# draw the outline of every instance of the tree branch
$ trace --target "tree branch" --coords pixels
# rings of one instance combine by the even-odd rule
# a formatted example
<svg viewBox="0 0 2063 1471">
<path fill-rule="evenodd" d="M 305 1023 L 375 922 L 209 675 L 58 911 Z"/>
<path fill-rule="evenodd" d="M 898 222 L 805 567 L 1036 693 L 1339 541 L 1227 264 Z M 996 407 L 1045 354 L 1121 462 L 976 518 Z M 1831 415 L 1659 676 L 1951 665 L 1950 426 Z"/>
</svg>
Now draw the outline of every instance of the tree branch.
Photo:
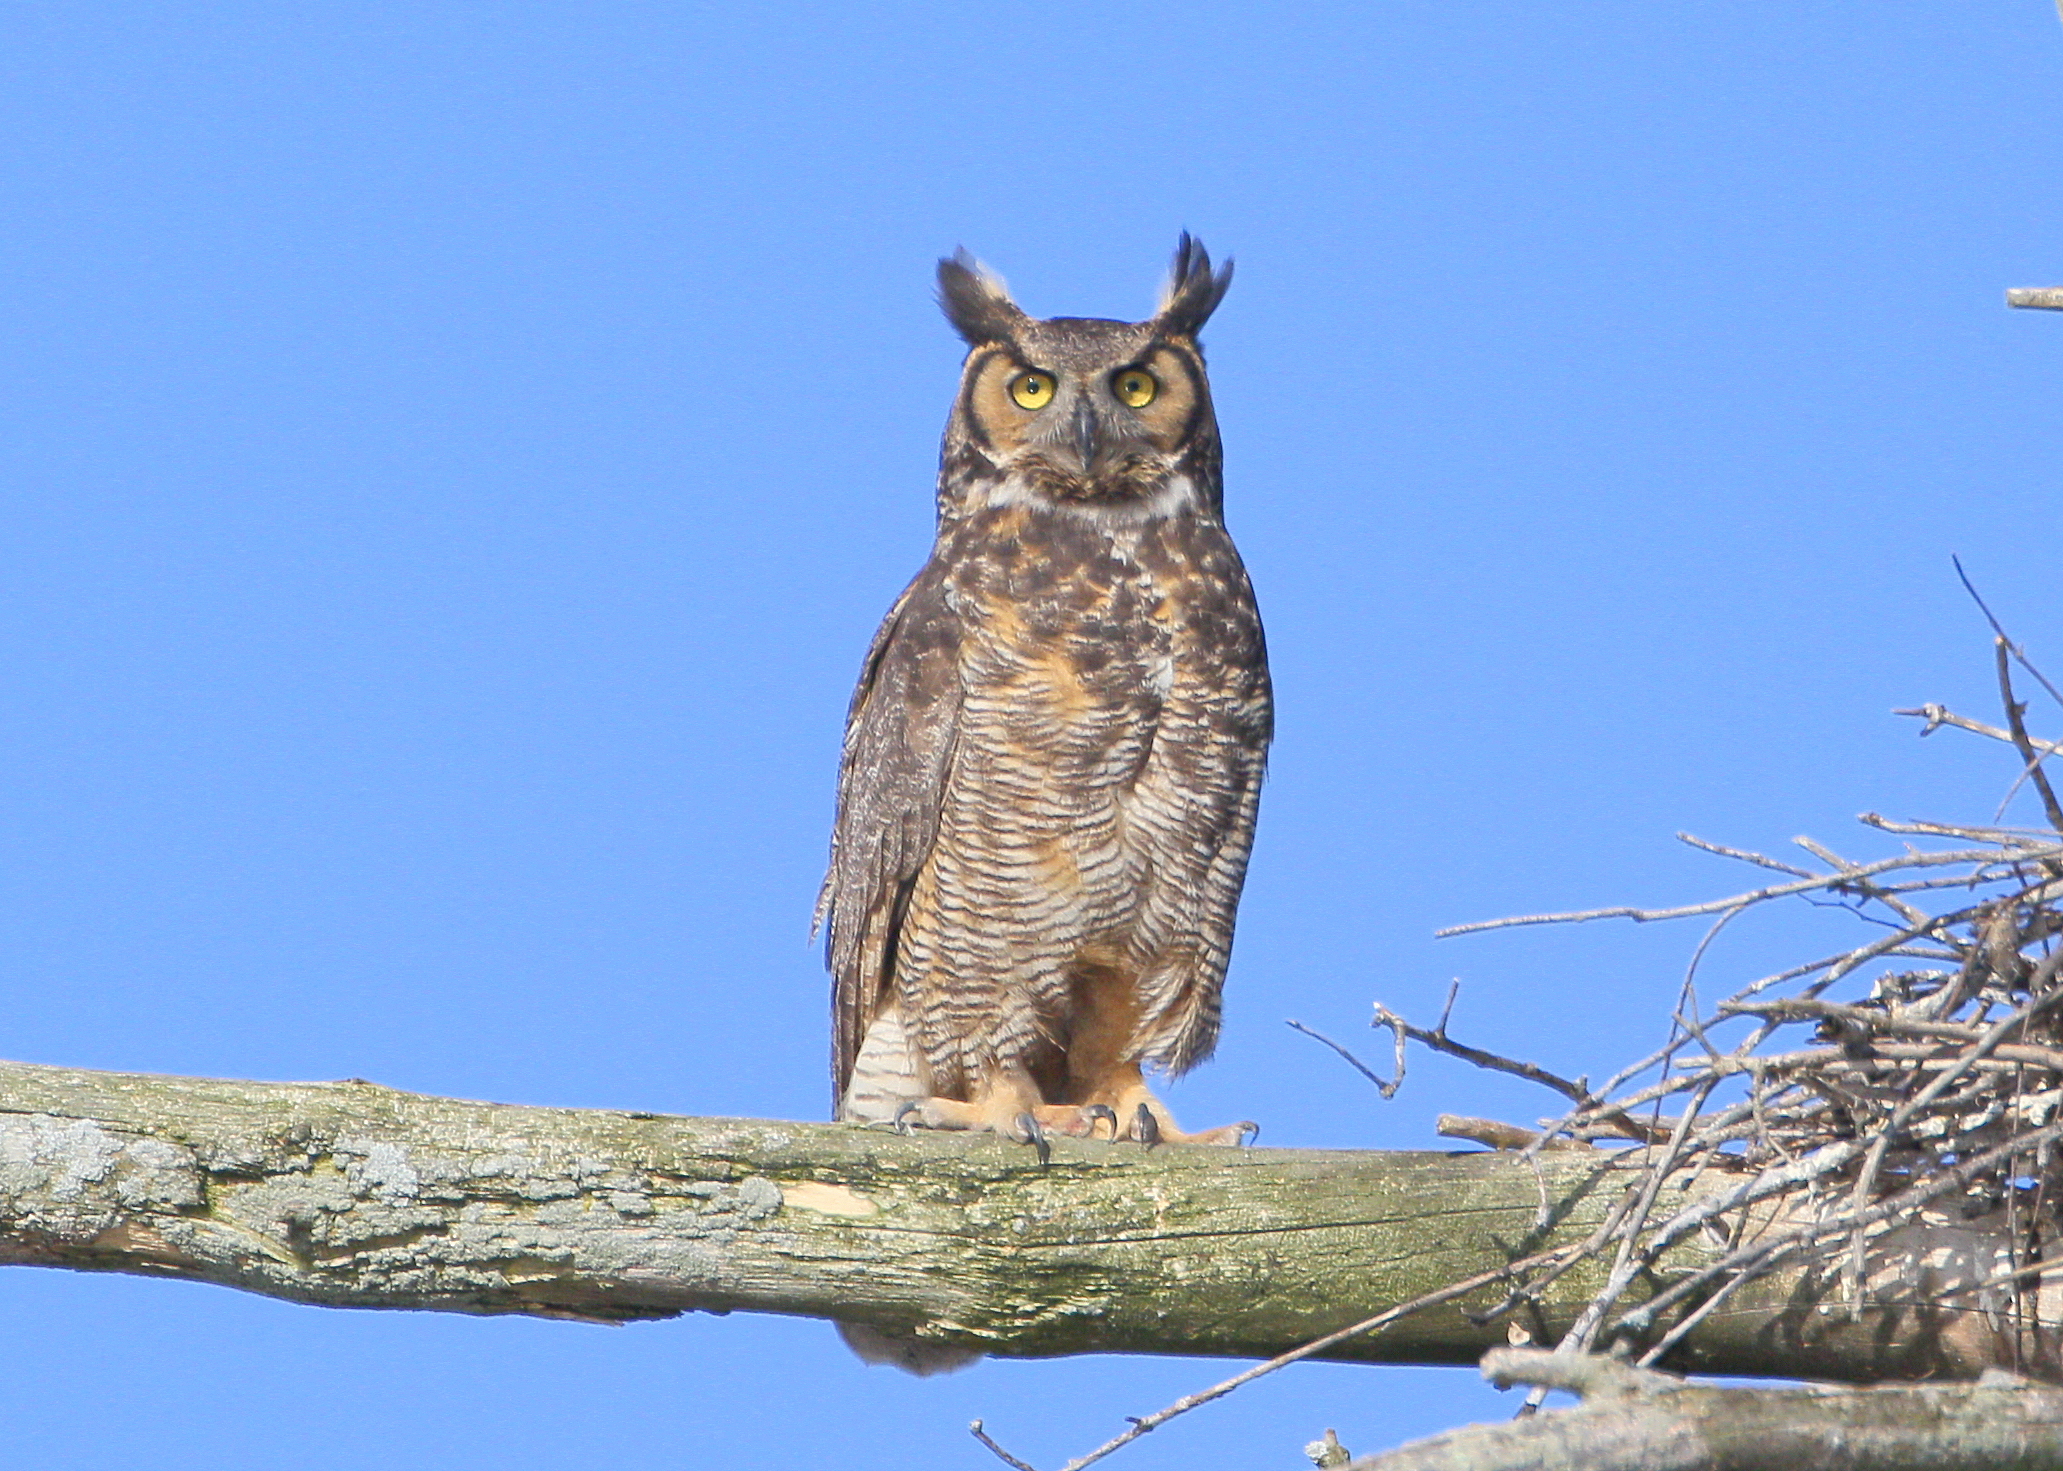
<svg viewBox="0 0 2063 1471">
<path fill-rule="evenodd" d="M 1270 1357 L 1461 1280 L 1489 1274 L 1478 1293 L 1329 1348 L 1328 1357 L 1411 1363 L 1473 1362 L 1508 1331 L 1484 1314 L 1505 1297 L 1504 1264 L 1586 1238 L 1607 1217 L 1636 1173 L 1615 1151 L 1570 1152 L 1529 1161 L 1493 1154 L 1204 1149 L 1057 1140 L 1050 1169 L 1021 1147 L 985 1137 L 896 1134 L 850 1126 L 515 1107 L 419 1096 L 364 1083 L 274 1084 L 105 1073 L 0 1063 L 0 1262 L 198 1279 L 310 1304 L 623 1320 L 735 1309 L 831 1318 L 1008 1356 L 1120 1351 Z M 1937 1278 L 1879 1297 L 1859 1316 L 1817 1309 L 1834 1285 L 1808 1263 L 1759 1280 L 1695 1326 L 1675 1357 L 1684 1367 L 1723 1373 L 1847 1379 L 1974 1375 L 2006 1354 L 1975 1298 L 1965 1310 Z M 1526 1310 L 1537 1341 L 1552 1341 L 1598 1288 L 1601 1266 L 1575 1267 Z M 1656 1282 L 1701 1268 L 1719 1249 L 1694 1236 L 1656 1265 Z M 1733 1182 L 1714 1171 L 1693 1193 Z"/>
<path fill-rule="evenodd" d="M 1583 1405 L 1503 1424 L 1471 1426 L 1351 1463 L 1346 1471 L 1748 1471 L 1855 1471 L 1896 1466 L 1903 1471 L 1973 1471 L 2063 1464 L 2063 1392 L 1995 1373 L 1975 1385 L 1751 1390 L 1702 1386 L 1601 1358 L 1504 1347 L 1484 1356 L 1483 1375 L 1504 1388 L 1517 1382 L 1569 1390 L 1583 1396 Z"/>
</svg>

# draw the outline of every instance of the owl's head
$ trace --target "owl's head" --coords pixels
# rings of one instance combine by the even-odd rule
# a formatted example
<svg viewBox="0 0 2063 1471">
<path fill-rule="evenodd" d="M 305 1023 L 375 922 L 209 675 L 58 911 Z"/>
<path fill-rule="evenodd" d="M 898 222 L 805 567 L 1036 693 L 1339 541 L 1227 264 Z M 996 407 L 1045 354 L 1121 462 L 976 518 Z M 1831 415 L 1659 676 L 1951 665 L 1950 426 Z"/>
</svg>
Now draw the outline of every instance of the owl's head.
<svg viewBox="0 0 2063 1471">
<path fill-rule="evenodd" d="M 1013 302 L 1003 282 L 963 251 L 938 263 L 941 308 L 970 348 L 941 456 L 940 509 L 948 517 L 1008 504 L 1037 503 L 1102 519 L 1139 520 L 1197 510 L 1216 515 L 1221 497 L 1221 453 L 1198 334 L 1230 286 L 1232 262 L 1214 271 L 1203 245 L 1183 233 L 1159 310 L 1142 323 L 1086 318 L 1032 319 Z"/>
</svg>

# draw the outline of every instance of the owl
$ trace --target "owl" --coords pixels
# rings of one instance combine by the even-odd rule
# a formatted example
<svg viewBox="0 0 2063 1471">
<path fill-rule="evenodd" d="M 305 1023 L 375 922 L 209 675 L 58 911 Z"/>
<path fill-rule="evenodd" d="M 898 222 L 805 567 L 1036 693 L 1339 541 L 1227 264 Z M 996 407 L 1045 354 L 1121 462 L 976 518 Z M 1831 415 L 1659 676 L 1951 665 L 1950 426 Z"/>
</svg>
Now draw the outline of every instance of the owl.
<svg viewBox="0 0 2063 1471">
<path fill-rule="evenodd" d="M 1027 316 L 997 279 L 963 251 L 938 264 L 939 303 L 969 348 L 942 444 L 935 549 L 876 633 L 849 708 L 830 864 L 818 911 L 833 983 L 833 1091 L 840 1119 L 997 1133 L 1047 1153 L 1050 1134 L 1239 1145 L 1258 1130 L 1250 1121 L 1184 1134 L 1146 1084 L 1146 1069 L 1179 1075 L 1212 1052 L 1273 720 L 1263 631 L 1250 582 L 1222 520 L 1222 453 L 1198 335 L 1232 280 L 1185 232 L 1158 312 L 1145 322 Z"/>
</svg>

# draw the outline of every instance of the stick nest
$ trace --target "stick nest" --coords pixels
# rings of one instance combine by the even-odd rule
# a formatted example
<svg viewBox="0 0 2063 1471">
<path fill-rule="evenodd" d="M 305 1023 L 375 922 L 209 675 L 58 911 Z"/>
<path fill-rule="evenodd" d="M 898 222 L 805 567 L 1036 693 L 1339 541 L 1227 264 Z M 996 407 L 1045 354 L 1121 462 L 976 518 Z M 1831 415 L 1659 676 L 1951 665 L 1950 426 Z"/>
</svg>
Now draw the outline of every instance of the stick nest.
<svg viewBox="0 0 2063 1471">
<path fill-rule="evenodd" d="M 2042 764 L 2063 746 L 2030 737 L 2010 680 L 2015 663 L 2042 678 L 2002 634 L 1995 645 L 2003 729 L 1933 706 L 1898 713 L 1985 736 L 2013 747 L 2021 769 L 2007 800 L 2026 786 L 2039 798 L 2046 829 L 1860 818 L 1867 827 L 1905 840 L 1898 856 L 1856 863 L 1809 839 L 1797 839 L 1810 865 L 1685 837 L 1693 845 L 1781 876 L 1766 886 L 1707 903 L 1657 910 L 1621 908 L 1511 918 L 1457 927 L 1445 935 L 1532 924 L 1710 917 L 1664 1045 L 1597 1087 L 1455 1042 L 1444 1017 L 1428 1030 L 1378 1007 L 1375 1024 L 1395 1033 L 1397 1070 L 1384 1095 L 1401 1084 L 1407 1040 L 1543 1084 L 1567 1099 L 1567 1111 L 1532 1130 L 1490 1120 L 1442 1118 L 1441 1132 L 1527 1153 L 1631 1140 L 1640 1169 L 1603 1228 L 1588 1241 L 1513 1264 L 1507 1299 L 1487 1317 L 1513 1311 L 1578 1262 L 1610 1262 L 1604 1284 L 1557 1346 L 1564 1353 L 1604 1347 L 1651 1365 L 1743 1285 L 1779 1267 L 1806 1263 L 1838 1275 L 1841 1301 L 1866 1305 L 1898 1234 L 1919 1227 L 1961 1227 L 1984 1247 L 1949 1287 L 1983 1310 L 2013 1347 L 2017 1367 L 2053 1375 L 2035 1302 L 2045 1268 L 2061 1266 L 2057 1143 L 2063 1126 L 2063 813 Z M 1873 930 L 1868 942 L 1762 977 L 1709 1009 L 1696 1000 L 1696 965 L 1719 932 L 1741 915 L 1788 899 L 1844 907 Z M 1666 1252 L 1696 1233 L 1710 1246 L 1706 1266 L 1655 1275 Z M 1704 1188 L 1663 1193 L 1665 1180 Z"/>
</svg>

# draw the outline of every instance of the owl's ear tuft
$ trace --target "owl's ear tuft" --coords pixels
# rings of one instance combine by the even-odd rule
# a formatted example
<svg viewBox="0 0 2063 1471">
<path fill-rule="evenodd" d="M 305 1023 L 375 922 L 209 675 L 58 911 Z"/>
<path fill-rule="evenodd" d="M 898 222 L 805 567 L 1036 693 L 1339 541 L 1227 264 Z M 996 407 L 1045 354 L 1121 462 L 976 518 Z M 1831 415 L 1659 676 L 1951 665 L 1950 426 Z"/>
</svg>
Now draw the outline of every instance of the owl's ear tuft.
<svg viewBox="0 0 2063 1471">
<path fill-rule="evenodd" d="M 1164 332 L 1195 338 L 1224 297 L 1233 277 L 1233 262 L 1229 258 L 1215 272 L 1204 246 L 1185 231 L 1180 238 L 1155 324 Z"/>
<path fill-rule="evenodd" d="M 962 247 L 950 257 L 940 259 L 937 270 L 938 297 L 941 308 L 960 336 L 971 346 L 1011 339 L 1028 318 L 1011 298 L 1003 279 L 987 269 Z"/>
</svg>

